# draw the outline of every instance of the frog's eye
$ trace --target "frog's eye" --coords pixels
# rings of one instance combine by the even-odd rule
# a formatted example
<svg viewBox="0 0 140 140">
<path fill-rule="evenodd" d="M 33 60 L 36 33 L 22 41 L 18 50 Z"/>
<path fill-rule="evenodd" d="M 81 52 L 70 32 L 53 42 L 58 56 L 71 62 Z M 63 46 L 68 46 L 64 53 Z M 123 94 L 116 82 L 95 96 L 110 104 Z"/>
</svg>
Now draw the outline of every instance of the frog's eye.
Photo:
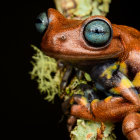
<svg viewBox="0 0 140 140">
<path fill-rule="evenodd" d="M 96 48 L 100 48 L 104 47 L 108 45 L 108 43 L 110 43 L 112 36 L 112 28 L 107 21 L 106 21 L 102 19 L 95 19 L 93 20 L 88 23 L 87 24 L 84 29 L 84 36 L 86 41 L 92 46 Z"/>
<path fill-rule="evenodd" d="M 36 19 L 35 21 L 35 25 L 38 32 L 43 33 L 46 29 L 48 26 L 48 22 L 49 24 L 47 16 L 45 12 L 44 12 L 40 14 L 39 14 Z"/>
</svg>

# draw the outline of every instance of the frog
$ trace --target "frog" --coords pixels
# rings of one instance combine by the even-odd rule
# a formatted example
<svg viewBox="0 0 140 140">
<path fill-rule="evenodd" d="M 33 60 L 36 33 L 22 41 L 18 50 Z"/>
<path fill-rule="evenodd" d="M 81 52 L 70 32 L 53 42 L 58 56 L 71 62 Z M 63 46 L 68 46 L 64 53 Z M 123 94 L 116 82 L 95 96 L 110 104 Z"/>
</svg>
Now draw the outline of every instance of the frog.
<svg viewBox="0 0 140 140">
<path fill-rule="evenodd" d="M 140 139 L 140 73 L 140 32 L 135 28 L 123 25 L 112 24 L 109 19 L 103 16 L 91 16 L 84 20 L 69 19 L 64 17 L 63 15 L 56 10 L 51 8 L 46 12 L 41 13 L 37 18 L 36 23 L 36 27 L 43 35 L 41 43 L 41 48 L 43 52 L 47 55 L 56 59 L 57 60 L 61 60 L 79 69 L 88 73 L 91 77 L 94 82 L 97 89 L 105 94 L 107 97 L 101 100 L 97 99 L 93 99 L 89 104 L 88 100 L 84 96 L 74 95 L 66 101 L 65 106 L 70 105 L 70 115 L 87 120 L 91 120 L 100 122 L 104 122 L 108 121 L 116 123 L 117 122 L 122 122 L 122 131 L 126 138 L 130 140 L 136 140 Z"/>
</svg>

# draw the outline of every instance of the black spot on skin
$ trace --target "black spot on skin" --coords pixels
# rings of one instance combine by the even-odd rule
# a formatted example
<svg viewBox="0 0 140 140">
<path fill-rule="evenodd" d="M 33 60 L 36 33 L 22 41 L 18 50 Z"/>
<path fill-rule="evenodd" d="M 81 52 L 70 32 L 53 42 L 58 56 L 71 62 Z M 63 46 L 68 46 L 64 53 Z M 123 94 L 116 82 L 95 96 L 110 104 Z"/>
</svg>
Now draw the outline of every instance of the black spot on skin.
<svg viewBox="0 0 140 140">
<path fill-rule="evenodd" d="M 137 71 L 133 69 L 133 68 L 128 62 L 127 64 L 126 62 L 128 71 L 127 74 L 130 81 L 134 81 L 133 80 L 137 73 Z"/>
<path fill-rule="evenodd" d="M 80 89 L 83 91 L 84 91 L 84 95 L 88 100 L 91 104 L 92 100 L 96 99 L 100 99 L 99 95 L 98 95 L 96 91 L 95 93 L 93 89 L 90 85 L 86 84 L 81 84 L 77 87 Z"/>
<path fill-rule="evenodd" d="M 117 61 L 114 60 L 108 60 L 108 61 L 98 64 L 92 68 L 91 72 L 90 73 L 92 79 L 96 82 L 96 81 L 105 70 L 114 63 Z"/>
<path fill-rule="evenodd" d="M 106 90 L 110 90 L 110 89 L 115 87 L 118 86 L 123 76 L 124 75 L 120 72 L 119 71 L 115 72 L 115 74 L 114 75 L 113 73 L 111 79 L 106 79 L 108 78 L 104 77 L 102 79 L 101 78 L 99 82 L 103 85 Z"/>
<path fill-rule="evenodd" d="M 139 95 L 140 93 L 140 87 L 135 87 L 135 88 L 138 92 Z"/>
</svg>

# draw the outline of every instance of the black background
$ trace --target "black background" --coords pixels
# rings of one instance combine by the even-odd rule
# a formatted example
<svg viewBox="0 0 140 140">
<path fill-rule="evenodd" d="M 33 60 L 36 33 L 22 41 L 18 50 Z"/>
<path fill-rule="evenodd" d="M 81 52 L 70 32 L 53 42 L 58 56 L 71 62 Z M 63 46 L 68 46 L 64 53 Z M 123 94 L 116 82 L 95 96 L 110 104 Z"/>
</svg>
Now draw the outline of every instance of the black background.
<svg viewBox="0 0 140 140">
<path fill-rule="evenodd" d="M 0 63 L 2 72 L 1 73 L 1 88 L 0 99 L 2 104 L 1 106 L 0 113 L 2 117 L 0 126 L 2 129 L 3 139 L 8 138 L 6 137 L 18 139 L 37 138 L 41 140 L 44 139 L 59 139 L 64 140 L 69 139 L 68 133 L 66 129 L 65 122 L 59 123 L 59 120 L 62 118 L 60 101 L 57 98 L 55 104 L 48 103 L 47 101 L 44 101 L 43 97 L 39 92 L 37 88 L 37 83 L 31 80 L 28 73 L 32 70 L 32 66 L 30 62 L 32 56 L 34 52 L 30 45 L 33 44 L 39 46 L 41 38 L 36 31 L 34 27 L 34 19 L 40 12 L 45 11 L 50 7 L 55 7 L 55 6 L 52 0 L 46 1 L 45 2 L 41 0 L 37 2 L 25 3 L 20 2 L 16 3 L 6 3 L 3 8 L 1 15 L 1 23 L 5 24 L 1 27 L 1 31 L 5 32 L 0 34 L 5 38 L 2 39 L 3 45 L 1 42 L 1 59 Z M 112 0 L 110 7 L 110 11 L 107 17 L 111 20 L 112 23 L 119 24 L 128 25 L 136 28 L 140 30 L 140 28 L 138 0 L 129 1 L 127 0 Z M 125 139 L 119 134 L 117 139 Z M 121 128 L 116 131 L 121 132 Z"/>
</svg>

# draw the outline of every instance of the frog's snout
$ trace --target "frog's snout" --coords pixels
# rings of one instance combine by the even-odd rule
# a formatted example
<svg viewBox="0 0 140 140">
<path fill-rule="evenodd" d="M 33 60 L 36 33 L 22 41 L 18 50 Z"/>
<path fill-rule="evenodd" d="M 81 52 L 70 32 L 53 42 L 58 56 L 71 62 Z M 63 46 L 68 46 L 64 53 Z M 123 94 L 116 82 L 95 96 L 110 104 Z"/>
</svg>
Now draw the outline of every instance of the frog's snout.
<svg viewBox="0 0 140 140">
<path fill-rule="evenodd" d="M 69 52 L 70 53 L 72 46 L 75 46 L 75 44 L 78 44 L 77 41 L 76 41 L 79 36 L 79 32 L 81 28 L 81 24 L 82 20 L 74 20 L 65 18 L 62 14 L 57 11 L 57 10 L 51 8 L 49 9 L 48 10 L 47 16 L 48 20 L 48 26 L 43 37 L 41 44 L 41 46 L 44 52 L 46 52 L 47 55 L 54 53 L 54 54 L 63 53 Z M 70 45 L 71 47 L 71 48 L 69 47 Z"/>
</svg>

